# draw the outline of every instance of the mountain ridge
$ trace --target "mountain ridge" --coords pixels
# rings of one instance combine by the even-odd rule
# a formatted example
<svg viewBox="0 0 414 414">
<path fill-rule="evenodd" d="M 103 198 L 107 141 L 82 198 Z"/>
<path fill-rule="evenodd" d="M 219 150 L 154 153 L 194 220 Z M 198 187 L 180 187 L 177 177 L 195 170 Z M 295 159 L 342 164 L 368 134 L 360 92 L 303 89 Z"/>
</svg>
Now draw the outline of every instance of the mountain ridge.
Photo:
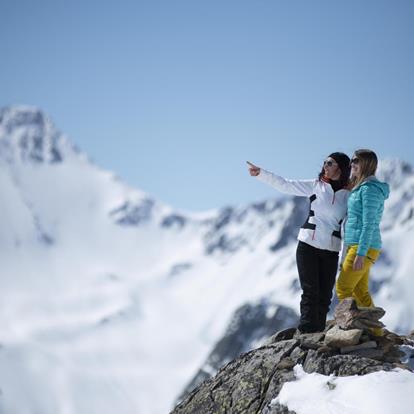
<svg viewBox="0 0 414 414">
<path fill-rule="evenodd" d="M 124 413 L 165 413 L 191 379 L 208 360 L 209 356 L 228 358 L 228 353 L 223 344 L 243 338 L 242 350 L 258 346 L 268 332 L 245 331 L 239 314 L 271 319 L 278 308 L 298 314 L 299 293 L 294 256 L 297 228 L 306 220 L 307 200 L 299 198 L 270 199 L 241 206 L 226 206 L 200 213 L 186 212 L 161 203 L 146 193 L 125 184 L 112 173 L 96 166 L 66 138 L 65 144 L 52 134 L 52 127 L 34 127 L 29 123 L 26 133 L 22 116 L 8 135 L 4 126 L 5 112 L 3 108 L 0 119 L 0 185 L 4 197 L 0 207 L 0 254 L 3 284 L 0 297 L 4 306 L 0 311 L 0 386 L 6 403 L 17 391 L 18 378 L 23 378 L 27 399 L 21 401 L 17 414 L 36 409 L 47 414 L 53 414 L 59 410 L 47 409 L 51 395 L 67 395 L 62 400 L 80 414 L 89 413 L 82 404 L 83 399 L 96 410 L 124 407 Z M 412 243 L 414 182 L 411 168 L 401 161 L 380 162 L 379 177 L 383 170 L 391 180 L 392 191 L 384 215 L 384 253 L 374 268 L 372 278 L 376 287 L 375 300 L 388 310 L 386 325 L 400 333 L 411 329 L 413 285 L 410 281 L 411 258 L 404 247 Z M 82 388 L 101 387 L 101 375 L 109 376 L 131 404 L 125 408 L 109 386 L 101 392 L 85 396 Z M 60 151 L 61 161 L 54 160 L 48 140 Z M 36 147 L 35 142 L 42 131 L 49 137 Z M 59 397 L 52 397 L 54 407 L 60 407 Z M 101 395 L 105 395 L 106 408 L 102 408 Z M 270 325 L 269 331 L 278 329 L 277 325 Z M 27 144 L 19 147 L 23 136 Z M 31 401 L 39 401 L 33 406 L 27 405 Z M 168 336 L 168 349 L 163 345 Z"/>
</svg>

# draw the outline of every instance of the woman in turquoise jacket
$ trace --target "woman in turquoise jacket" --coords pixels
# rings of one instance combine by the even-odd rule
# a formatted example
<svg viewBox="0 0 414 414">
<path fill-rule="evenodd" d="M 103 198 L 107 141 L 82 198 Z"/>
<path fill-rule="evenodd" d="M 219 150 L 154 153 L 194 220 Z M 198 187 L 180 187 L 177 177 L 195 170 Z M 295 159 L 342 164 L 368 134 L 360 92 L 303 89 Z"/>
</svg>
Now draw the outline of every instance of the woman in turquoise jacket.
<svg viewBox="0 0 414 414">
<path fill-rule="evenodd" d="M 351 162 L 351 181 L 350 185 L 352 190 L 348 199 L 348 215 L 345 225 L 345 232 L 344 241 L 346 254 L 336 286 L 337 295 L 340 301 L 350 296 L 355 299 L 358 306 L 367 307 L 374 306 L 368 287 L 370 266 L 377 260 L 380 253 L 381 245 L 380 224 L 384 207 L 384 201 L 389 197 L 389 187 L 387 183 L 381 182 L 375 177 L 378 162 L 376 154 L 372 150 L 360 149 L 355 152 Z M 381 334 L 378 329 L 374 334 Z"/>
</svg>

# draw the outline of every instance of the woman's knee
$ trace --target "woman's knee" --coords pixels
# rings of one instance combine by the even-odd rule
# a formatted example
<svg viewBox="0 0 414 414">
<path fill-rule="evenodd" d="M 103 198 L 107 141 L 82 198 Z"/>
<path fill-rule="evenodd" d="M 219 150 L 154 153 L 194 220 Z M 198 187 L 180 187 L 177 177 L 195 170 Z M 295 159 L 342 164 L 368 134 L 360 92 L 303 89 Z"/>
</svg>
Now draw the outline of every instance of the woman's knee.
<svg viewBox="0 0 414 414">
<path fill-rule="evenodd" d="M 373 306 L 373 301 L 368 289 L 368 286 L 362 288 L 358 286 L 354 291 L 354 295 L 356 298 L 359 306 L 369 307 Z"/>
<path fill-rule="evenodd" d="M 344 298 L 352 296 L 353 291 L 354 287 L 353 285 L 348 283 L 344 274 L 342 273 L 341 273 L 336 283 L 336 292 L 339 300 L 343 300 Z"/>
</svg>

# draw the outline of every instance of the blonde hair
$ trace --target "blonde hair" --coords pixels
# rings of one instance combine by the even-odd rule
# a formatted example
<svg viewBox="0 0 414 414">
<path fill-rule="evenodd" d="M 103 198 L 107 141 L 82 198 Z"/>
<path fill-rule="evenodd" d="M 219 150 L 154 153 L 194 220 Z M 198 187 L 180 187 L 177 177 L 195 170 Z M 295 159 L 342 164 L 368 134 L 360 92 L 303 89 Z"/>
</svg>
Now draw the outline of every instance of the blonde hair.
<svg viewBox="0 0 414 414">
<path fill-rule="evenodd" d="M 351 189 L 356 187 L 360 185 L 366 178 L 370 176 L 375 175 L 378 163 L 378 159 L 375 153 L 368 149 L 359 149 L 354 152 L 353 158 L 357 158 L 359 161 L 360 169 L 360 173 L 359 177 L 351 177 L 350 184 Z"/>
</svg>

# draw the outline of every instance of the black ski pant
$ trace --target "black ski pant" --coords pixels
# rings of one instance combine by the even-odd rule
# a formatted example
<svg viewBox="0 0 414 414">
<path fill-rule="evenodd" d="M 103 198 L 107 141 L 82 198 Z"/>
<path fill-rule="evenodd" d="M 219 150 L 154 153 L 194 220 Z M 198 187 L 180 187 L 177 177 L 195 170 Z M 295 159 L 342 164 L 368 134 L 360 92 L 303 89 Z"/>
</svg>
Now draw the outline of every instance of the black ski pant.
<svg viewBox="0 0 414 414">
<path fill-rule="evenodd" d="M 331 301 L 338 265 L 338 252 L 319 249 L 303 242 L 299 241 L 296 253 L 296 258 L 300 284 L 303 291 L 300 304 L 300 322 L 298 328 L 301 332 L 316 332 L 325 330 L 326 318 Z"/>
</svg>

